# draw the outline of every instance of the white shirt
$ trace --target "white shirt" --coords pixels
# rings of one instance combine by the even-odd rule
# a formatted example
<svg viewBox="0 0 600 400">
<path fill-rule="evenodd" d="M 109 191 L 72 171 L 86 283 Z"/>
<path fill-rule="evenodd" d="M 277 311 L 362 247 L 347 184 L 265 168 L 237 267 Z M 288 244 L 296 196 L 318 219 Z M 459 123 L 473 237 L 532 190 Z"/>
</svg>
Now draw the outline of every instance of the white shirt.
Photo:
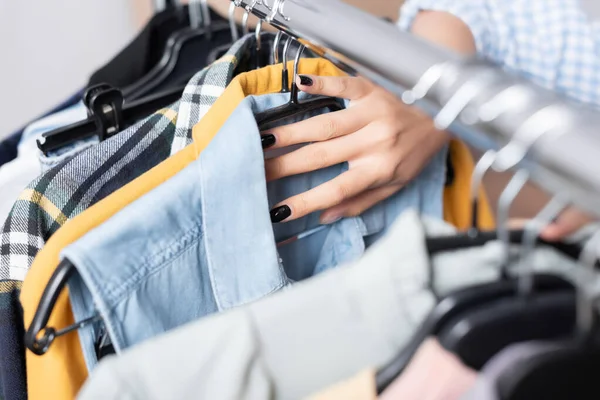
<svg viewBox="0 0 600 400">
<path fill-rule="evenodd" d="M 0 167 L 0 223 L 4 223 L 12 207 L 22 192 L 30 182 L 37 178 L 43 172 L 39 157 L 40 152 L 35 141 L 44 133 L 67 125 L 81 120 L 87 118 L 87 111 L 81 102 L 64 110 L 41 119 L 29 125 L 25 130 L 22 137 L 21 142 L 18 146 L 18 154 L 17 158 L 5 164 Z"/>
</svg>

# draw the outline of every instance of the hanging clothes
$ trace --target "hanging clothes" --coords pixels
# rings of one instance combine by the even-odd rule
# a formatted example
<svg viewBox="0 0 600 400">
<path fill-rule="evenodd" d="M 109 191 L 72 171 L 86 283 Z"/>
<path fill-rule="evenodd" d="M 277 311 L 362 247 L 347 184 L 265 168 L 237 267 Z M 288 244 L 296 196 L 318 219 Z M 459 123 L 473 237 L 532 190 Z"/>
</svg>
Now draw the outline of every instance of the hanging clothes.
<svg viewBox="0 0 600 400">
<path fill-rule="evenodd" d="M 172 152 L 176 152 L 182 144 L 181 140 L 174 141 L 180 101 L 171 107 L 161 110 L 123 132 L 112 137 L 58 169 L 45 174 L 32 183 L 21 195 L 4 226 L 3 231 L 0 235 L 2 246 L 0 253 L 0 278 L 21 280 L 31 264 L 37 252 L 33 248 L 23 254 L 22 243 L 19 238 L 27 237 L 30 244 L 39 250 L 51 235 L 69 219 L 73 217 L 166 159 Z M 231 80 L 237 61 L 249 44 L 248 37 L 237 45 L 219 62 L 204 71 L 196 80 L 204 86 L 225 88 Z M 184 108 L 183 130 L 187 133 L 186 137 L 191 136 L 191 127 L 188 114 L 190 108 Z M 200 104 L 212 104 L 218 96 L 208 93 L 196 100 Z M 180 132 L 178 138 L 184 135 Z M 186 103 L 185 107 L 191 107 Z M 175 151 L 173 145 L 177 146 Z"/>
<path fill-rule="evenodd" d="M 327 389 L 320 393 L 305 399 L 308 400 L 377 400 L 376 381 L 375 382 L 376 371 L 373 369 L 368 369 L 363 371 L 351 378 L 343 382 L 337 384 Z"/>
<path fill-rule="evenodd" d="M 84 106 L 80 103 L 44 118 L 28 126 L 24 131 L 21 142 L 18 147 L 19 156 L 14 160 L 0 167 L 0 187 L 2 187 L 2 196 L 0 200 L 0 221 L 4 222 L 9 214 L 10 210 L 21 193 L 28 185 L 45 171 L 71 158 L 93 144 L 80 143 L 59 154 L 52 154 L 39 159 L 39 151 L 36 140 L 40 138 L 43 133 L 62 127 L 86 118 L 87 112 Z"/>
<path fill-rule="evenodd" d="M 289 93 L 245 97 L 197 160 L 175 176 L 121 211 L 108 221 L 65 249 L 60 255 L 70 260 L 80 273 L 70 284 L 71 303 L 76 321 L 83 320 L 100 311 L 114 347 L 118 353 L 145 340 L 218 311 L 223 311 L 255 301 L 299 281 L 360 258 L 373 239 L 384 234 L 399 214 L 410 209 L 437 219 L 442 218 L 442 196 L 445 179 L 446 150 L 440 151 L 414 180 L 400 191 L 357 217 L 343 219 L 330 225 L 320 227 L 319 212 L 285 224 L 271 224 L 269 211 L 278 201 L 307 191 L 331 180 L 348 169 L 345 163 L 267 183 L 259 130 L 254 115 L 289 102 Z M 96 343 L 100 333 L 94 326 L 79 331 L 89 371 L 97 365 Z M 277 125 L 285 125 L 322 114 L 322 109 L 311 113 L 279 120 Z M 275 244 L 293 237 L 300 237 L 321 227 L 320 231 L 277 248 Z M 311 96 L 303 94 L 301 101 L 310 100 Z M 153 208 L 152 219 L 146 214 Z"/>
<path fill-rule="evenodd" d="M 39 176 L 44 171 L 66 161 L 94 144 L 94 140 L 82 141 L 71 146 L 63 152 L 50 154 L 45 156 L 39 152 L 36 141 L 44 133 L 53 129 L 78 121 L 86 116 L 86 110 L 80 102 L 30 124 L 22 133 L 18 147 L 18 157 L 0 167 L 0 185 L 2 192 L 0 199 L 0 221 L 4 222 L 9 214 L 15 202 L 28 184 Z M 3 386 L 0 391 L 3 398 L 17 399 L 26 397 L 24 376 L 25 372 L 24 359 L 24 349 L 22 345 L 23 330 L 22 317 L 18 303 L 18 291 L 21 286 L 19 281 L 3 280 L 0 284 L 0 355 L 0 376 Z"/>
<path fill-rule="evenodd" d="M 425 245 L 426 237 L 447 236 L 457 231 L 443 222 L 420 218 L 415 212 L 409 211 L 399 217 L 384 237 L 367 251 L 358 262 L 336 269 L 257 302 L 197 321 L 136 346 L 117 357 L 108 357 L 98 366 L 80 393 L 79 399 L 115 399 L 125 397 L 151 399 L 196 397 L 200 398 L 239 399 L 275 398 L 284 400 L 303 398 L 352 377 L 367 368 L 380 368 L 404 348 L 436 303 L 432 288 L 442 296 L 459 289 L 499 279 L 503 265 L 504 248 L 500 242 L 494 242 L 483 247 L 446 253 L 430 258 Z M 536 271 L 554 270 L 573 275 L 574 263 L 550 249 L 535 250 L 532 260 Z"/>
<path fill-rule="evenodd" d="M 257 90 L 262 90 L 269 89 L 269 85 L 271 86 L 270 91 L 276 92 L 280 90 L 281 86 L 280 79 L 280 74 L 274 70 L 269 70 L 268 68 L 265 70 L 272 71 L 268 74 L 267 79 L 249 79 L 250 74 L 245 77 L 244 84 Z M 216 127 L 220 124 L 224 123 L 224 121 L 231 112 L 229 111 L 223 115 L 218 115 L 208 122 L 205 123 L 207 127 L 206 131 L 210 131 L 214 132 Z M 222 98 L 230 100 L 222 100 L 224 104 L 238 104 L 241 99 L 235 99 L 239 94 L 234 95 L 233 98 L 231 94 L 224 93 L 219 100 L 220 102 Z M 195 139 L 196 146 L 202 148 L 206 146 L 211 139 L 200 137 Z M 41 284 L 47 282 L 48 278 L 42 279 L 38 276 L 30 280 L 39 282 Z M 51 258 L 51 262 L 44 264 L 48 267 L 54 265 L 54 268 L 57 264 L 57 258 Z M 60 319 L 55 325 L 58 326 L 69 325 Z M 81 382 L 84 378 L 75 375 L 74 381 L 77 382 L 77 381 Z M 457 163 L 459 167 L 458 171 L 462 165 L 468 165 L 468 163 L 463 163 L 459 159 Z M 39 297 L 39 294 L 43 288 L 43 286 L 35 286 L 39 288 L 36 289 Z M 29 304 L 30 310 L 34 309 L 34 303 L 37 305 L 36 301 Z M 104 209 L 109 210 L 114 209 L 103 203 Z M 167 160 L 167 164 L 173 163 L 172 166 L 176 165 L 176 162 L 172 160 Z M 50 355 L 46 355 L 43 359 L 51 359 Z M 185 161 L 187 163 L 193 160 L 194 156 L 192 154 L 192 159 Z M 46 244 L 46 248 L 51 247 L 50 243 Z M 134 195 L 138 196 L 142 194 L 139 192 Z M 161 178 L 161 182 L 167 178 L 165 177 Z M 183 161 L 185 156 L 178 159 Z M 123 134 L 115 136 L 120 138 Z M 453 190 L 452 187 L 446 190 Z M 94 223 L 99 223 L 102 221 L 97 221 Z M 78 234 L 79 235 L 86 232 L 85 231 Z M 69 318 L 72 319 L 68 311 Z M 47 271 L 51 273 L 51 269 Z M 51 321 L 51 325 L 55 324 Z M 216 126 L 215 121 L 218 121 Z M 56 370 L 56 367 L 51 369 Z M 23 305 L 26 309 L 27 306 Z M 308 63 L 310 60 L 306 60 Z M 305 65 L 305 62 L 301 63 Z M 180 169 L 183 167 L 177 167 Z M 485 210 L 485 207 L 481 208 Z M 83 363 L 79 365 L 83 366 Z M 124 205 L 128 203 L 123 203 Z M 230 107 L 227 108 L 230 110 Z M 128 197 L 125 197 L 126 200 Z M 98 208 L 95 208 L 96 211 Z M 136 183 L 140 182 L 133 182 Z"/>
<path fill-rule="evenodd" d="M 499 398 L 497 391 L 498 382 L 503 374 L 528 361 L 539 355 L 545 354 L 561 348 L 560 344 L 549 342 L 539 342 L 533 341 L 514 344 L 504 349 L 490 360 L 486 364 L 479 374 L 476 381 L 469 391 L 465 393 L 461 400 L 498 400 Z"/>
<path fill-rule="evenodd" d="M 433 400 L 459 400 L 475 383 L 477 379 L 477 373 L 463 364 L 457 356 L 444 349 L 437 339 L 429 338 L 424 341 L 410 361 L 404 372 L 379 396 L 379 400 L 412 399 L 426 398 Z"/>
<path fill-rule="evenodd" d="M 136 82 L 149 72 L 154 66 L 158 64 L 163 54 L 165 46 L 174 33 L 190 25 L 188 5 L 178 8 L 169 8 L 154 14 L 145 26 L 129 44 L 107 63 L 92 74 L 88 82 L 88 87 L 103 83 L 118 88 L 124 88 Z"/>
<path fill-rule="evenodd" d="M 210 118 L 204 118 L 193 129 L 194 142 L 150 171 L 91 207 L 83 214 L 70 221 L 54 235 L 42 249 L 29 272 L 21 294 L 25 325 L 28 326 L 44 289 L 49 279 L 59 262 L 59 254 L 62 249 L 105 221 L 114 214 L 146 193 L 163 183 L 197 159 L 198 154 L 204 150 L 234 110 L 247 95 L 256 95 L 281 92 L 281 66 L 271 66 L 262 69 L 239 75 L 230 86 L 234 90 L 227 90 L 217 99 L 210 111 Z M 61 345 L 52 347 L 42 358 L 27 352 L 27 361 L 28 391 L 30 399 L 44 398 L 49 395 L 48 388 L 52 388 L 52 398 L 73 398 L 88 375 L 77 334 L 73 333 L 60 339 Z M 52 326 L 66 326 L 74 323 L 66 290 L 60 296 L 48 323 Z M 309 59 L 302 62 L 300 66 L 301 73 L 334 76 L 343 74 L 330 63 L 321 59 Z M 193 86 L 197 90 L 202 91 L 202 86 Z"/>
<path fill-rule="evenodd" d="M 23 360 L 25 356 L 22 331 L 23 325 L 18 298 L 21 284 L 39 250 L 47 244 L 47 240 L 67 221 L 168 158 L 171 153 L 177 151 L 191 140 L 193 125 L 203 116 L 200 112 L 190 115 L 188 111 L 202 105 L 204 111 L 217 100 L 219 87 L 224 89 L 232 78 L 233 73 L 251 42 L 248 37 L 241 40 L 220 60 L 198 74 L 190 84 L 192 94 L 198 92 L 198 96 L 189 95 L 168 108 L 160 110 L 143 121 L 93 147 L 64 164 L 45 173 L 33 182 L 20 194 L 9 215 L 0 234 L 0 278 L 3 282 L 0 291 L 0 326 L 4 324 L 0 333 L 0 353 L 7 356 L 0 358 L 0 371 L 20 371 L 21 386 L 25 387 L 24 366 L 18 367 L 15 360 Z M 178 111 L 181 104 L 183 114 L 178 124 Z"/>
<path fill-rule="evenodd" d="M 18 146 L 22 141 L 22 136 L 27 127 L 39 120 L 48 116 L 59 112 L 74 105 L 81 100 L 83 94 L 83 90 L 79 90 L 73 94 L 52 109 L 48 111 L 38 118 L 30 122 L 20 129 L 9 135 L 0 142 L 0 167 L 18 157 Z"/>
<path fill-rule="evenodd" d="M 452 183 L 444 190 L 444 220 L 460 230 L 466 230 L 472 227 L 472 202 L 470 198 L 471 185 L 471 181 L 475 165 L 469 148 L 462 142 L 458 140 L 451 140 L 448 149 L 449 160 L 452 166 L 453 176 Z M 487 195 L 483 186 L 479 191 L 478 197 L 477 218 L 477 228 L 481 230 L 493 230 L 496 226 Z"/>
</svg>

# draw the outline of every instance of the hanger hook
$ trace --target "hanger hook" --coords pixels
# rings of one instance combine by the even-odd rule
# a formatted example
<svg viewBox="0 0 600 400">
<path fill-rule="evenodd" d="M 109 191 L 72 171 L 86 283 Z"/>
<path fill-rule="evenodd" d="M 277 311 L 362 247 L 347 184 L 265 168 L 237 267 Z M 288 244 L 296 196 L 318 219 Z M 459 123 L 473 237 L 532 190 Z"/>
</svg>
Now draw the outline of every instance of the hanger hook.
<svg viewBox="0 0 600 400">
<path fill-rule="evenodd" d="M 548 106 L 533 114 L 517 129 L 510 142 L 497 153 L 492 166 L 497 172 L 506 172 L 521 163 L 533 145 L 548 132 L 550 126 L 563 126 L 557 120 L 562 119 L 563 113 L 554 111 L 556 107 Z M 497 212 L 497 235 L 505 247 L 505 266 L 502 271 L 506 277 L 510 255 L 508 223 L 510 206 L 527 181 L 530 174 L 523 170 L 518 170 L 501 195 Z M 536 227 L 541 217 L 548 218 L 547 215 L 560 212 L 564 206 L 560 210 L 556 211 L 561 205 L 559 197 L 555 201 L 549 203 L 536 223 Z M 533 225 L 529 225 L 529 233 L 522 239 L 527 241 L 527 246 L 531 246 L 529 243 L 536 238 L 539 234 Z M 527 291 L 531 285 L 531 278 L 522 282 L 522 293 Z"/>
<path fill-rule="evenodd" d="M 504 278 L 506 277 L 508 272 L 507 270 L 510 259 L 510 234 L 508 224 L 511 206 L 517 196 L 527 182 L 530 174 L 524 170 L 518 170 L 509 182 L 501 194 L 498 202 L 497 217 L 497 228 L 496 226 L 497 237 L 503 246 L 503 258 L 502 263 L 504 266 L 502 270 Z"/>
<path fill-rule="evenodd" d="M 230 28 L 232 39 L 233 42 L 237 42 L 239 39 L 239 33 L 235 19 L 235 14 L 236 6 L 235 2 L 231 2 L 229 8 L 228 12 L 228 16 Z"/>
<path fill-rule="evenodd" d="M 266 20 L 269 24 L 270 23 L 276 18 L 278 14 L 284 19 L 285 22 L 290 21 L 290 17 L 286 16 L 283 11 L 285 3 L 285 0 L 275 0 L 275 2 L 272 8 L 271 15 L 267 16 Z"/>
<path fill-rule="evenodd" d="M 598 249 L 600 245 L 600 231 L 597 231 L 591 238 L 583 248 L 580 256 L 579 263 L 585 267 L 578 269 L 577 299 L 577 326 L 580 333 L 587 339 L 589 335 L 594 331 L 596 318 L 595 303 L 597 297 L 592 292 L 596 282 L 595 266 L 598 258 Z"/>
<path fill-rule="evenodd" d="M 461 85 L 434 118 L 435 127 L 440 130 L 446 130 L 451 126 L 470 103 L 483 90 L 495 81 L 499 79 L 499 77 L 495 70 L 485 69 L 482 71 L 475 71 L 474 75 Z"/>
<path fill-rule="evenodd" d="M 289 92 L 289 85 L 288 62 L 288 55 L 289 49 L 294 38 L 288 35 L 287 39 L 284 45 L 283 52 L 283 58 L 282 63 L 283 61 L 282 78 L 282 92 Z"/>
<path fill-rule="evenodd" d="M 193 29 L 197 29 L 204 24 L 204 19 L 201 11 L 202 7 L 200 0 L 190 0 L 188 6 L 188 10 L 190 22 L 190 27 Z"/>
<path fill-rule="evenodd" d="M 471 220 L 471 226 L 468 233 L 474 234 L 478 228 L 478 219 L 479 209 L 478 205 L 479 193 L 481 187 L 486 173 L 491 168 L 495 161 L 498 153 L 494 150 L 488 150 L 479 160 L 474 168 L 471 180 L 470 192 L 471 210 L 472 215 Z"/>
<path fill-rule="evenodd" d="M 498 118 L 503 114 L 511 109 L 522 108 L 524 105 L 522 98 L 529 99 L 528 92 L 523 89 L 522 85 L 518 84 L 504 89 L 495 95 L 488 101 L 481 106 L 470 123 L 474 124 L 478 122 L 490 122 Z M 495 163 L 498 153 L 496 150 L 488 150 L 480 159 L 475 167 L 471 178 L 470 197 L 472 208 L 472 212 L 471 231 L 477 230 L 478 225 L 478 204 L 479 192 L 486 174 Z"/>
<path fill-rule="evenodd" d="M 244 13 L 242 20 L 242 35 L 244 36 L 248 34 L 249 32 L 248 23 L 249 15 L 250 13 L 246 10 Z"/>
<path fill-rule="evenodd" d="M 267 0 L 258 0 L 257 5 L 264 5 L 267 10 L 272 11 L 272 7 L 269 4 Z"/>
<path fill-rule="evenodd" d="M 201 0 L 200 3 L 202 13 L 202 17 L 203 25 L 205 29 L 208 34 L 211 34 L 210 27 L 212 22 L 211 20 L 210 9 L 208 5 L 208 0 Z"/>
<path fill-rule="evenodd" d="M 520 83 L 518 83 L 502 90 L 498 93 L 489 101 L 480 107 L 477 114 L 478 120 L 482 122 L 490 122 L 498 118 L 502 114 L 514 109 L 519 110 L 524 108 L 531 100 L 531 92 L 527 90 L 527 88 Z"/>
<path fill-rule="evenodd" d="M 261 58 L 260 57 L 260 52 L 262 47 L 261 38 L 262 25 L 263 21 L 262 19 L 259 19 L 256 26 L 255 31 L 256 48 L 257 52 L 257 57 Z"/>
<path fill-rule="evenodd" d="M 432 88 L 441 78 L 444 72 L 451 64 L 445 61 L 444 63 L 436 64 L 427 69 L 427 70 L 419 79 L 413 88 L 408 90 L 404 91 L 401 97 L 403 102 L 408 105 L 412 105 L 417 101 L 423 99 L 429 92 Z"/>
<path fill-rule="evenodd" d="M 278 31 L 275 37 L 273 45 L 273 60 L 274 64 L 279 64 L 279 46 L 283 32 L 284 31 Z"/>
<path fill-rule="evenodd" d="M 526 223 L 524 230 L 520 251 L 519 269 L 520 273 L 518 284 L 518 294 L 524 297 L 528 296 L 533 290 L 533 276 L 534 272 L 533 265 L 529 259 L 534 250 L 537 241 L 543 229 L 553 222 L 558 215 L 565 209 L 568 204 L 562 195 L 557 195 L 551 199 L 541 211 L 532 219 Z"/>
<path fill-rule="evenodd" d="M 564 108 L 557 104 L 552 104 L 537 111 L 524 121 L 514 134 L 512 140 L 499 153 L 495 169 L 505 171 L 514 167 L 524 159 L 535 144 L 539 140 L 550 132 L 554 132 L 556 136 L 561 135 L 566 133 L 570 123 L 570 118 L 569 113 L 565 112 Z"/>
<path fill-rule="evenodd" d="M 247 5 L 244 7 L 245 11 L 242 20 L 242 32 L 244 36 L 248 34 L 249 34 L 248 20 L 250 15 L 258 1 L 259 0 L 253 0 L 251 4 Z"/>
<path fill-rule="evenodd" d="M 281 0 L 275 0 L 274 4 L 271 10 L 271 13 L 266 17 L 266 21 L 269 23 L 273 23 L 272 22 L 276 17 L 278 12 L 279 4 Z"/>
<path fill-rule="evenodd" d="M 281 17 L 287 22 L 288 21 L 290 21 L 290 17 L 286 16 L 283 11 L 285 3 L 285 0 L 280 0 L 280 1 L 277 8 Z"/>
<path fill-rule="evenodd" d="M 294 66 L 293 77 L 291 92 L 291 102 L 297 104 L 298 104 L 298 87 L 296 83 L 297 78 L 299 73 L 299 65 L 301 57 L 306 47 L 304 45 L 300 44 L 299 48 L 298 48 L 294 62 Z"/>
</svg>

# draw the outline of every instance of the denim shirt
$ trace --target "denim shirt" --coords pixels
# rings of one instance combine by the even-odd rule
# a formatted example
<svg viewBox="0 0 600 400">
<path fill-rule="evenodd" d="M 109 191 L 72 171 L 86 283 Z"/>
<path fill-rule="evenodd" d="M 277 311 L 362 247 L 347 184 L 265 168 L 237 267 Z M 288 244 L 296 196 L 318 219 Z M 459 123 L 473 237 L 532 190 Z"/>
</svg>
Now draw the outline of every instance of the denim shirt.
<svg viewBox="0 0 600 400">
<path fill-rule="evenodd" d="M 290 196 L 303 192 L 332 179 L 349 168 L 345 163 L 305 174 L 289 177 L 267 184 L 264 169 L 264 155 L 254 114 L 288 102 L 289 93 L 247 97 L 235 110 L 221 129 L 197 159 L 172 178 L 119 212 L 108 221 L 66 248 L 62 254 L 75 265 L 79 273 L 68 282 L 75 321 L 84 320 L 98 311 L 104 322 L 78 330 L 89 370 L 97 364 L 94 342 L 105 328 L 117 353 L 147 339 L 204 316 L 252 302 L 288 286 L 293 282 L 358 259 L 369 245 L 382 235 L 398 215 L 408 208 L 438 218 L 442 218 L 442 196 L 445 178 L 446 150 L 440 151 L 418 177 L 395 195 L 358 217 L 344 219 L 322 228 L 316 233 L 278 248 L 276 243 L 319 227 L 318 212 L 288 223 L 271 224 L 269 213 L 270 207 Z M 320 110 L 311 114 L 285 120 L 280 124 L 287 124 L 324 112 Z"/>
</svg>

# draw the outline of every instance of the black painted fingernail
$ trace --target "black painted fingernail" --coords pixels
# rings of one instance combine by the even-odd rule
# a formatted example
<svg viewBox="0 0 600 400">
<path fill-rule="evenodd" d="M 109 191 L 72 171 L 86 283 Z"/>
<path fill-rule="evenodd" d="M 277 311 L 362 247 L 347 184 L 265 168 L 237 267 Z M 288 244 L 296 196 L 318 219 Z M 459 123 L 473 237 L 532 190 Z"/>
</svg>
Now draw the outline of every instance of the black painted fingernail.
<svg viewBox="0 0 600 400">
<path fill-rule="evenodd" d="M 275 136 L 271 134 L 264 134 L 266 135 L 261 135 L 262 148 L 265 149 L 266 149 L 273 146 L 275 144 L 276 140 Z"/>
<path fill-rule="evenodd" d="M 270 211 L 270 216 L 271 220 L 273 223 L 277 223 L 281 222 L 290 217 L 291 213 L 291 209 L 286 205 L 285 205 L 275 208 Z"/>
<path fill-rule="evenodd" d="M 299 75 L 300 77 L 300 81 L 301 85 L 306 86 L 312 86 L 313 84 L 313 80 L 309 77 L 305 75 Z"/>
</svg>

